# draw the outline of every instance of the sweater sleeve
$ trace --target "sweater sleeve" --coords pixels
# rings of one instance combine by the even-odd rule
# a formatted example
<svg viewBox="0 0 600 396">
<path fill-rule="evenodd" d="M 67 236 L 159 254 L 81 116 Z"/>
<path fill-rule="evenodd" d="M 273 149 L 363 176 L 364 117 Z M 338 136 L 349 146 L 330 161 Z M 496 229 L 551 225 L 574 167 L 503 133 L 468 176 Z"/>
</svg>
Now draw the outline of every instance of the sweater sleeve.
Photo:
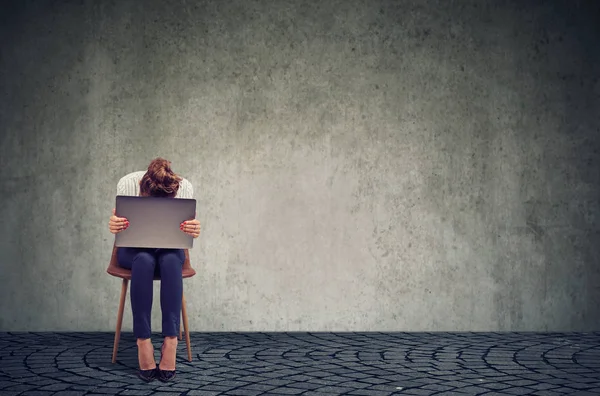
<svg viewBox="0 0 600 396">
<path fill-rule="evenodd" d="M 117 182 L 117 186 L 116 195 L 119 196 L 126 195 L 124 186 L 123 179 L 120 179 L 118 183 Z"/>
<path fill-rule="evenodd" d="M 133 173 L 121 178 L 117 185 L 117 195 L 128 196 L 137 196 L 137 191 L 136 184 L 138 179 L 137 174 Z"/>
</svg>

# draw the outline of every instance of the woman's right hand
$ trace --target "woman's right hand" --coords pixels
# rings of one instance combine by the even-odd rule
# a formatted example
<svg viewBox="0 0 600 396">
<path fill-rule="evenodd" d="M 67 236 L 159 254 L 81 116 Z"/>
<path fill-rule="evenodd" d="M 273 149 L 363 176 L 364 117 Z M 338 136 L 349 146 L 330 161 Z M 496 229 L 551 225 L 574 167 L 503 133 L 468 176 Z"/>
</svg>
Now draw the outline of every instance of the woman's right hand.
<svg viewBox="0 0 600 396">
<path fill-rule="evenodd" d="M 111 233 L 116 234 L 128 228 L 129 224 L 128 220 L 125 218 L 115 216 L 116 210 L 117 209 L 113 209 L 112 213 L 113 213 L 109 221 L 109 229 Z"/>
</svg>

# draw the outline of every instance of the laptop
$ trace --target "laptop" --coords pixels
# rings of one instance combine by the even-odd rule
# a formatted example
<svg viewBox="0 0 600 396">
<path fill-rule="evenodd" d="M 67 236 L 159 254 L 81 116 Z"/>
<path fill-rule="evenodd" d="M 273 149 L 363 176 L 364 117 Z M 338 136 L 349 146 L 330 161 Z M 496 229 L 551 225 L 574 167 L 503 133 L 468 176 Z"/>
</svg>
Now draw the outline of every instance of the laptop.
<svg viewBox="0 0 600 396">
<path fill-rule="evenodd" d="M 183 221 L 195 219 L 196 199 L 128 196 L 116 196 L 116 216 L 128 218 L 129 227 L 115 235 L 115 246 L 122 247 L 191 249 L 193 245 L 193 237 L 180 230 L 180 225 Z"/>
</svg>

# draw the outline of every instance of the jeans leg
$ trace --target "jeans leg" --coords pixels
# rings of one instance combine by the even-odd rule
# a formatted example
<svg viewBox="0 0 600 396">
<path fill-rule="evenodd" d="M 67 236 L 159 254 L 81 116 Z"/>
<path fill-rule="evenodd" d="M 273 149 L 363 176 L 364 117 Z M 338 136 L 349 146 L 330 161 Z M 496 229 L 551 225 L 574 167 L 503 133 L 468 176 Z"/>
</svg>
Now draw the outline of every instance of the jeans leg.
<svg viewBox="0 0 600 396">
<path fill-rule="evenodd" d="M 160 293 L 162 316 L 162 336 L 177 336 L 179 333 L 183 288 L 182 269 L 185 258 L 185 252 L 181 249 L 161 249 L 158 253 L 158 262 L 161 280 Z"/>
<path fill-rule="evenodd" d="M 153 281 L 156 264 L 156 259 L 151 249 L 129 248 L 119 248 L 117 254 L 119 265 L 124 268 L 131 269 L 131 286 L 130 291 L 133 320 L 133 331 L 136 338 L 151 338 L 151 313 L 153 298 Z"/>
</svg>

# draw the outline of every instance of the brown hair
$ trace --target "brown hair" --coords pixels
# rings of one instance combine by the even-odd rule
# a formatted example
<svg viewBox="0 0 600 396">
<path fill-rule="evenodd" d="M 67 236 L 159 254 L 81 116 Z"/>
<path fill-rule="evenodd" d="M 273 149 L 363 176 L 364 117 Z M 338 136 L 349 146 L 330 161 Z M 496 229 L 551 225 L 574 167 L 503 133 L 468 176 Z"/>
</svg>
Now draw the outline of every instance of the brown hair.
<svg viewBox="0 0 600 396">
<path fill-rule="evenodd" d="M 174 198 L 179 188 L 179 183 L 182 179 L 171 170 L 170 166 L 171 162 L 163 158 L 156 158 L 149 164 L 147 172 L 142 178 L 140 182 L 140 196 L 165 197 Z"/>
</svg>

